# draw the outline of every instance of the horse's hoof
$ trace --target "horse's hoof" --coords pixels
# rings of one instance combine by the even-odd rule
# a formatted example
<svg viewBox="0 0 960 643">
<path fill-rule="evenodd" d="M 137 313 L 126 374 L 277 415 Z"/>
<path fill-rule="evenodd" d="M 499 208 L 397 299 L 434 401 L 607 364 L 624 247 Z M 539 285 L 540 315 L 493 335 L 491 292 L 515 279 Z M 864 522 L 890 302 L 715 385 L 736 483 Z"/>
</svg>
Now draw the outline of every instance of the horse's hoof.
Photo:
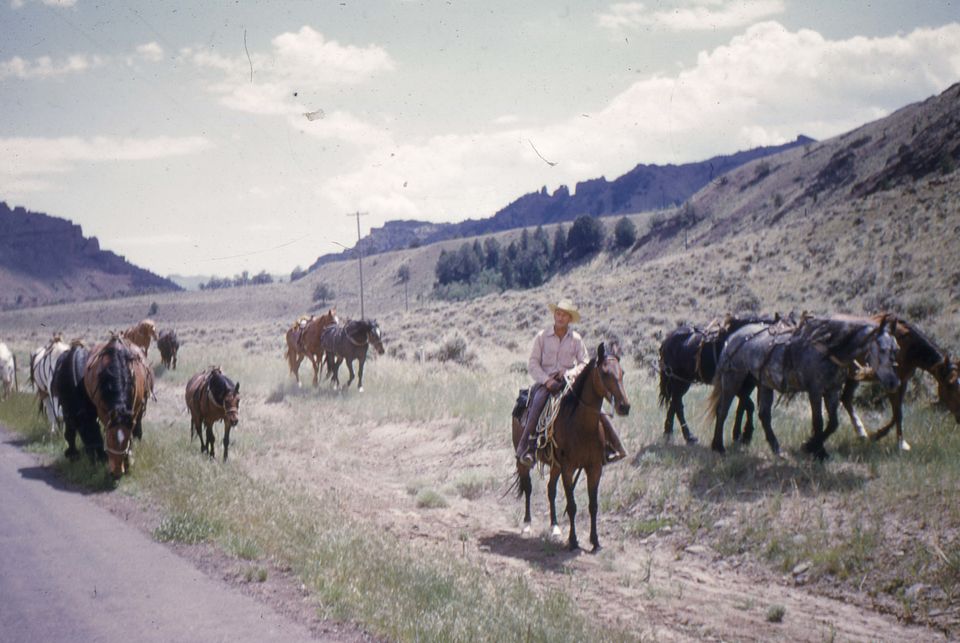
<svg viewBox="0 0 960 643">
<path fill-rule="evenodd" d="M 905 440 L 901 440 L 899 444 L 899 449 L 902 451 L 906 452 L 911 450 L 911 446 Z"/>
<path fill-rule="evenodd" d="M 562 535 L 562 533 L 558 525 L 553 525 L 551 531 L 551 537 L 554 538 L 559 539 Z"/>
<path fill-rule="evenodd" d="M 364 391 L 363 387 L 359 387 L 358 390 L 358 392 L 363 393 L 361 392 L 365 392 Z"/>
<path fill-rule="evenodd" d="M 528 535 L 531 531 L 531 527 L 529 523 L 525 523 L 521 531 L 522 536 L 523 535 Z"/>
<path fill-rule="evenodd" d="M 580 549 L 578 542 L 578 541 L 574 540 L 569 543 L 568 547 L 569 551 L 576 551 Z"/>
<path fill-rule="evenodd" d="M 725 450 L 723 445 L 715 442 L 711 445 L 712 450 L 717 453 L 721 455 L 725 455 Z"/>
</svg>

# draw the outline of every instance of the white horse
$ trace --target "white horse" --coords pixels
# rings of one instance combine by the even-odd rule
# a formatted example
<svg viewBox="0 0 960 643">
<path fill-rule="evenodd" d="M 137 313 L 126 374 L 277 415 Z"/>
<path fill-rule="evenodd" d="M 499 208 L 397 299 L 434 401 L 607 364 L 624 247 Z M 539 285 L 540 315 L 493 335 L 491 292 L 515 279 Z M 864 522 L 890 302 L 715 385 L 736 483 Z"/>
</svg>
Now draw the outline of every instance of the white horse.
<svg viewBox="0 0 960 643">
<path fill-rule="evenodd" d="M 18 390 L 16 378 L 16 362 L 15 357 L 6 344 L 0 342 L 0 388 L 0 400 L 5 399 L 13 392 Z"/>
<path fill-rule="evenodd" d="M 49 392 L 57 360 L 61 354 L 69 350 L 69 346 L 61 341 L 60 335 L 56 335 L 47 346 L 37 349 L 31 356 L 31 378 L 36 388 L 36 392 L 40 405 L 51 425 L 51 433 L 55 433 L 62 424 L 62 412 L 58 400 Z"/>
</svg>

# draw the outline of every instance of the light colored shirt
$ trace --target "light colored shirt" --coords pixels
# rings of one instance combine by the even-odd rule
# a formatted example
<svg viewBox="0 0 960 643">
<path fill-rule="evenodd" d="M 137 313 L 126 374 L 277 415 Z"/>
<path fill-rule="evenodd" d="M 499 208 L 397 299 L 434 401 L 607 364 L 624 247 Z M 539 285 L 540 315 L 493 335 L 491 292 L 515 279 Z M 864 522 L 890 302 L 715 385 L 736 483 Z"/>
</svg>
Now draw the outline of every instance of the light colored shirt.
<svg viewBox="0 0 960 643">
<path fill-rule="evenodd" d="M 589 360 L 584 342 L 580 334 L 568 328 L 567 332 L 562 339 L 557 336 L 554 329 L 550 327 L 539 332 L 534 338 L 528 363 L 528 372 L 537 384 L 543 384 L 554 373 L 561 371 L 566 371 L 586 364 Z"/>
</svg>

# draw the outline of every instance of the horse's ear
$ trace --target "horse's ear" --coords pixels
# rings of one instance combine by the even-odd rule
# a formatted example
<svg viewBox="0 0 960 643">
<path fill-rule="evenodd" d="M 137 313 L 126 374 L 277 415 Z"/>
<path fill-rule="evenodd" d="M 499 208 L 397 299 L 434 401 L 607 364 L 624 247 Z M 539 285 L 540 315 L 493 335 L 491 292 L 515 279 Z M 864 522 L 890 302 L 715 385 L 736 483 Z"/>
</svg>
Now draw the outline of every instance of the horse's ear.
<svg viewBox="0 0 960 643">
<path fill-rule="evenodd" d="M 235 385 L 234 393 L 239 394 L 239 388 L 240 384 L 238 381 Z"/>
<path fill-rule="evenodd" d="M 597 362 L 603 361 L 605 357 L 606 348 L 604 343 L 602 341 L 597 348 Z"/>
</svg>

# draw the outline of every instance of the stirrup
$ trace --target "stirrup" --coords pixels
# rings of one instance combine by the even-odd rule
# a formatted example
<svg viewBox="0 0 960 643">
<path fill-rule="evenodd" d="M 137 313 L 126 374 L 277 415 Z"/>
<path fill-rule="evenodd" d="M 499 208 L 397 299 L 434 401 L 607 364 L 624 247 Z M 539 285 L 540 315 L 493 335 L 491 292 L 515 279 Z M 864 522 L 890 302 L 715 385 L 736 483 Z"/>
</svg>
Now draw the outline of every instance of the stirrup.
<svg viewBox="0 0 960 643">
<path fill-rule="evenodd" d="M 527 452 L 518 457 L 518 462 L 523 465 L 532 468 L 536 463 L 536 459 L 533 453 Z"/>
</svg>

